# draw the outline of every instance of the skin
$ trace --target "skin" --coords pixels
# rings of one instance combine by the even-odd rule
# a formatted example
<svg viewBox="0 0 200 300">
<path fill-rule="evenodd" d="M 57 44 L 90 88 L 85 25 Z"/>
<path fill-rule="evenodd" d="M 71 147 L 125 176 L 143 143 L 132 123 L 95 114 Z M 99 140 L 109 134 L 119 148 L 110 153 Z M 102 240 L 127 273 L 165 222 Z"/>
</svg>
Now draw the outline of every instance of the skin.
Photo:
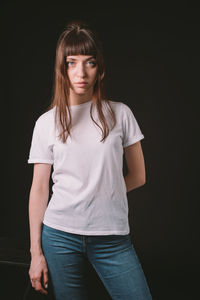
<svg viewBox="0 0 200 300">
<path fill-rule="evenodd" d="M 68 66 L 67 73 L 70 83 L 70 87 L 69 106 L 73 105 L 77 105 L 88 101 L 92 99 L 93 93 L 93 88 L 97 78 L 97 72 L 98 68 L 95 60 L 92 56 L 88 55 L 89 56 L 83 55 L 75 55 L 71 56 L 67 56 L 66 61 Z M 77 82 L 81 82 L 86 80 L 87 84 L 83 86 L 81 86 L 76 84 Z"/>
<path fill-rule="evenodd" d="M 42 251 L 41 244 L 41 231 L 44 214 L 48 203 L 49 195 L 49 186 L 51 170 L 52 165 L 45 163 L 34 163 L 33 176 L 29 199 L 29 213 L 30 235 L 30 244 L 31 262 L 29 270 L 29 275 L 32 286 L 35 290 L 43 294 L 47 294 L 47 287 L 45 287 L 48 283 L 48 272 L 47 263 Z M 97 66 L 90 60 L 88 61 L 89 56 L 80 55 L 76 56 L 67 56 L 68 68 L 67 72 L 70 83 L 70 90 L 69 105 L 77 105 L 91 100 L 93 93 L 93 88 L 96 81 L 97 73 Z M 128 192 L 145 184 L 145 166 L 143 153 L 140 141 L 123 149 L 128 169 L 128 173 L 124 178 L 126 186 Z M 77 86 L 75 83 L 79 81 L 86 81 L 87 84 L 83 86 Z M 72 60 L 73 58 L 77 60 Z"/>
</svg>

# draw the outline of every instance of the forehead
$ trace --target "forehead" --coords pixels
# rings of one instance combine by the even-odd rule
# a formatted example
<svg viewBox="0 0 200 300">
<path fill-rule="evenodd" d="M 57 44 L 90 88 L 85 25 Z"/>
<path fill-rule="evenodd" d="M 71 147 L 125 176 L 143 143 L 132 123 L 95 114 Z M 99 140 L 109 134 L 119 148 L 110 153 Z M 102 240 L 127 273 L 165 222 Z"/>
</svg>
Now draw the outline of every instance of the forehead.
<svg viewBox="0 0 200 300">
<path fill-rule="evenodd" d="M 94 58 L 94 56 L 90 55 L 70 55 L 66 57 L 66 59 L 70 59 L 75 60 L 83 61 Z"/>
</svg>

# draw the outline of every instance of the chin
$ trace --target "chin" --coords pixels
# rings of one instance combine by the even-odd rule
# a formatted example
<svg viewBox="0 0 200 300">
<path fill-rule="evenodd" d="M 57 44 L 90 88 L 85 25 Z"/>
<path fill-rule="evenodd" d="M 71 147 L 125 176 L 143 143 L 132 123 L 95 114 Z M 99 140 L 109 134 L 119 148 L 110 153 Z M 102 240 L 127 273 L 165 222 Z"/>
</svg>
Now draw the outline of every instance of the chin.
<svg viewBox="0 0 200 300">
<path fill-rule="evenodd" d="M 88 90 L 84 88 L 80 88 L 74 91 L 76 94 L 85 94 L 87 91 Z"/>
<path fill-rule="evenodd" d="M 86 91 L 82 91 L 82 93 L 80 90 L 79 92 L 75 92 L 76 95 L 85 95 L 86 93 Z"/>
</svg>

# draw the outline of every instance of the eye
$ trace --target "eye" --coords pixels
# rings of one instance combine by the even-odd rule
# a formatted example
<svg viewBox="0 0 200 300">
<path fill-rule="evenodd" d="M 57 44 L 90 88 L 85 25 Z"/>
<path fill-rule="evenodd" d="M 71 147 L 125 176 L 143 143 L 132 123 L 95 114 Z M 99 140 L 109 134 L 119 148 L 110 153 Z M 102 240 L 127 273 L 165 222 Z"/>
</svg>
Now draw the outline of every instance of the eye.
<svg viewBox="0 0 200 300">
<path fill-rule="evenodd" d="M 94 66 L 96 63 L 95 61 L 88 61 L 88 63 Z"/>
<path fill-rule="evenodd" d="M 66 65 L 71 65 L 75 62 L 69 61 L 65 62 L 68 64 Z"/>
</svg>

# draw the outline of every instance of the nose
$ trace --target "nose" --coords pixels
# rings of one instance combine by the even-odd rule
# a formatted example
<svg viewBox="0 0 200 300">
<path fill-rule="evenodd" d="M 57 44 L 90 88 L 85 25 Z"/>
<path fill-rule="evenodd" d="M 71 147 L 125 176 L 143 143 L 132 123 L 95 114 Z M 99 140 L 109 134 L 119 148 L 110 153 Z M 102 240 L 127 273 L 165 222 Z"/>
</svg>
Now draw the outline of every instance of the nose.
<svg viewBox="0 0 200 300">
<path fill-rule="evenodd" d="M 81 78 L 85 77 L 86 75 L 86 70 L 83 64 L 81 63 L 77 65 L 77 76 Z"/>
</svg>

